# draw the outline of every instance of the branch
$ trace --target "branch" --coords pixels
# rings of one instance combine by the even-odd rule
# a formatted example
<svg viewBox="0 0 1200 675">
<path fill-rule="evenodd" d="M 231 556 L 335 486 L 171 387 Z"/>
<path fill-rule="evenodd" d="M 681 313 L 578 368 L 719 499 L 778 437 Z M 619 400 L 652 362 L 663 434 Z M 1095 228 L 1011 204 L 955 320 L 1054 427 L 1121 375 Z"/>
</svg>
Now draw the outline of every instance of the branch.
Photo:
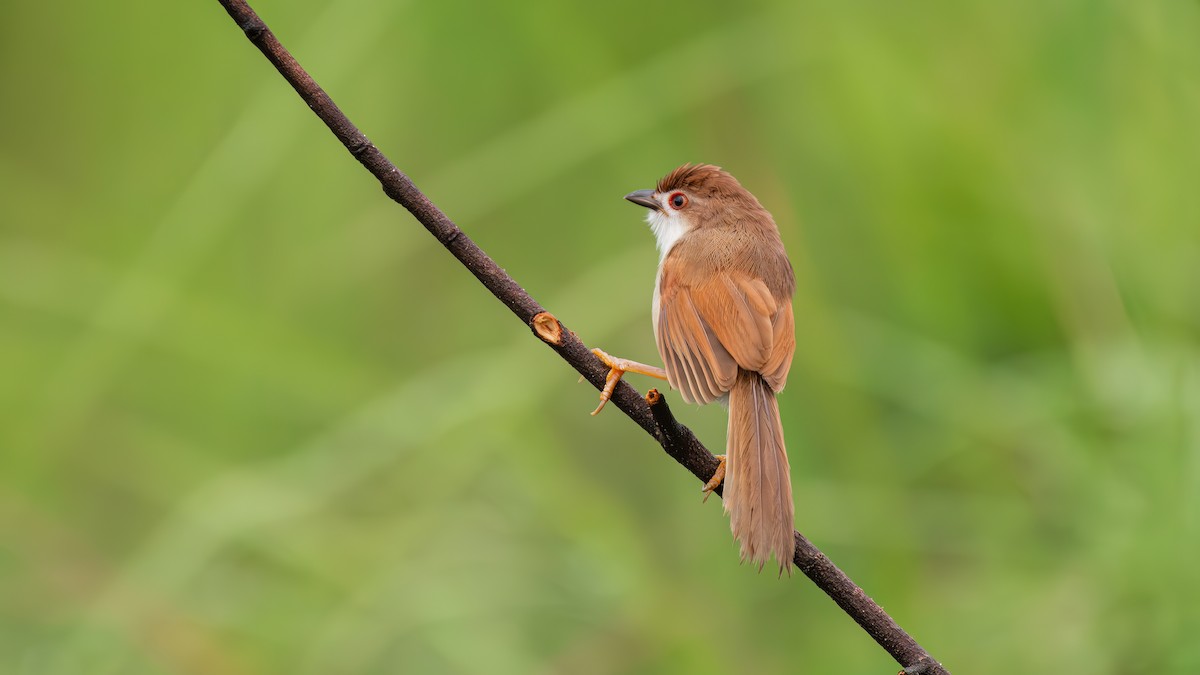
<svg viewBox="0 0 1200 675">
<path fill-rule="evenodd" d="M 460 229 L 354 126 L 326 93 L 297 62 L 244 0 L 219 0 L 237 24 L 353 156 L 378 180 L 387 195 L 406 209 L 486 287 L 538 336 L 597 389 L 603 388 L 608 370 L 578 338 L 542 307 Z M 945 669 L 803 535 L 796 532 L 795 565 L 829 596 L 902 666 L 906 675 L 949 675 Z M 715 472 L 718 462 L 689 429 L 676 421 L 662 396 L 652 389 L 644 400 L 631 386 L 621 381 L 610 401 L 658 441 L 666 452 L 704 483 Z"/>
</svg>

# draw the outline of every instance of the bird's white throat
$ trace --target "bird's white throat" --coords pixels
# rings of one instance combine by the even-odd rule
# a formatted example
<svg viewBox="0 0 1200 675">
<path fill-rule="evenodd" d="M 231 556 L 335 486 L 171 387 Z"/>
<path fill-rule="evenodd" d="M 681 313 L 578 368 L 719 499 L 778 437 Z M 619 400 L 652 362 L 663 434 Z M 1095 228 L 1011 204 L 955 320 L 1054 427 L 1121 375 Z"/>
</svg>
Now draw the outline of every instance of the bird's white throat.
<svg viewBox="0 0 1200 675">
<path fill-rule="evenodd" d="M 647 221 L 656 239 L 657 246 L 660 252 L 660 262 L 665 258 L 675 244 L 685 235 L 689 228 L 681 215 L 667 210 L 651 210 L 647 216 Z"/>
</svg>

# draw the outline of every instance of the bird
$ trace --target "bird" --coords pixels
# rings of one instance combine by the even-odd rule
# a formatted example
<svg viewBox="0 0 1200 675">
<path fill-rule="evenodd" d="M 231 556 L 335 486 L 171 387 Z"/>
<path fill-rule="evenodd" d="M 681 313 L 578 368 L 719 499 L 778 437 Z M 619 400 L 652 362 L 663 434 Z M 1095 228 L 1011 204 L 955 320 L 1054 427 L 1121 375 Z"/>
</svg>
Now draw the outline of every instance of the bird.
<svg viewBox="0 0 1200 675">
<path fill-rule="evenodd" d="M 686 163 L 658 180 L 656 188 L 631 191 L 624 199 L 648 209 L 647 220 L 660 253 L 652 304 L 652 320 L 656 344 L 665 369 L 611 356 L 599 348 L 592 351 L 610 368 L 596 413 L 601 410 L 626 371 L 666 379 L 687 403 L 724 403 L 728 409 L 726 452 L 713 478 L 704 487 L 705 498 L 723 482 L 723 503 L 742 559 L 762 569 L 772 556 L 790 576 L 795 547 L 793 528 L 794 514 L 789 466 L 776 394 L 784 389 L 796 346 L 792 297 L 795 291 L 795 275 L 774 219 L 755 196 L 726 171 L 715 165 Z"/>
</svg>

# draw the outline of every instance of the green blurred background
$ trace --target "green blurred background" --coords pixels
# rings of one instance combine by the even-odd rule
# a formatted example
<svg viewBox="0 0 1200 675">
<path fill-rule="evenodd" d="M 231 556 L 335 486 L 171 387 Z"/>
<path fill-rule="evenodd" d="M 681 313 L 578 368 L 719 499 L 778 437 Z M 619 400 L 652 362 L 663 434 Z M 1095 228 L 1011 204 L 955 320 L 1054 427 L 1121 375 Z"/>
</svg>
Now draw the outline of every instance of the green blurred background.
<svg viewBox="0 0 1200 675">
<path fill-rule="evenodd" d="M 1200 3 L 1168 1 L 645 3 L 292 2 L 255 3 L 277 34 L 360 127 L 518 281 L 588 343 L 628 357 L 657 362 L 648 316 L 656 254 L 640 210 L 620 200 L 686 160 L 725 165 L 775 213 L 797 271 L 798 352 L 782 402 L 795 486 L 798 526 L 955 673 L 1200 673 L 1200 297 Z M 698 484 L 616 410 L 588 417 L 597 395 L 491 297 L 347 155 L 214 2 L 4 4 L 0 18 L 0 672 L 17 674 L 138 673 L 894 673 L 896 664 L 809 582 L 741 568 L 718 502 L 700 504 Z M 714 449 L 724 445 L 723 411 L 683 406 L 674 409 Z"/>
</svg>

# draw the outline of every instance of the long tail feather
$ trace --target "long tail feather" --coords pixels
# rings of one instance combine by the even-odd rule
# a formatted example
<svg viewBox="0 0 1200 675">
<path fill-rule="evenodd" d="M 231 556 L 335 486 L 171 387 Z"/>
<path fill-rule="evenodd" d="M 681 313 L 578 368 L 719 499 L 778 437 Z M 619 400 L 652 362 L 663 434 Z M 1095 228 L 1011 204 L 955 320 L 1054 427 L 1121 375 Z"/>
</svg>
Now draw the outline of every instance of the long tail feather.
<svg viewBox="0 0 1200 675">
<path fill-rule="evenodd" d="M 725 510 L 729 513 L 732 533 L 740 545 L 742 559 L 758 565 L 760 571 L 773 553 L 782 571 L 790 573 L 794 550 L 794 510 L 790 481 L 790 473 L 778 407 L 773 390 L 757 373 L 741 370 L 729 396 L 729 420 L 727 440 L 726 474 L 723 491 Z"/>
</svg>

